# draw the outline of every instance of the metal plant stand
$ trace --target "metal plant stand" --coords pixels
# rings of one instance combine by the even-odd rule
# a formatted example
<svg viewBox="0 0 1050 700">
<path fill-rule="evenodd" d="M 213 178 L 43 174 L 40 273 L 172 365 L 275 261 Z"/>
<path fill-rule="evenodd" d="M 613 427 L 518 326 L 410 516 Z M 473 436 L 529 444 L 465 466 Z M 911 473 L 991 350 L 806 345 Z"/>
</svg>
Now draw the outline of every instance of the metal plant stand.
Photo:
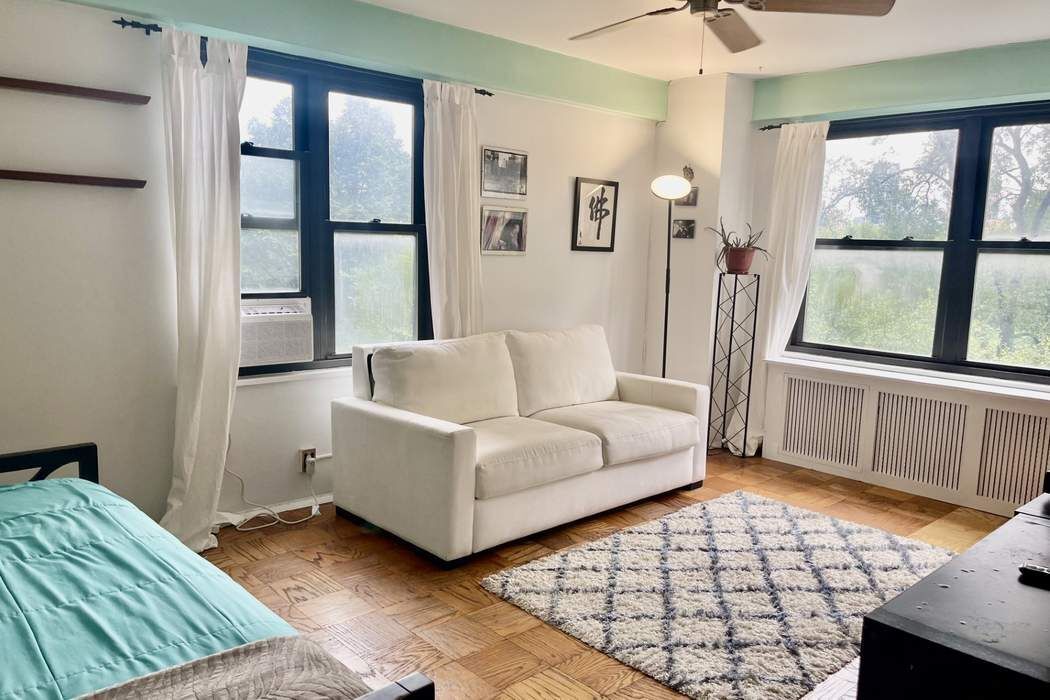
<svg viewBox="0 0 1050 700">
<path fill-rule="evenodd" d="M 718 287 L 715 320 L 710 391 L 708 449 L 725 448 L 735 443 L 738 437 L 742 457 L 746 456 L 755 338 L 757 323 L 760 281 L 760 274 L 741 275 L 721 272 L 718 277 Z"/>
</svg>

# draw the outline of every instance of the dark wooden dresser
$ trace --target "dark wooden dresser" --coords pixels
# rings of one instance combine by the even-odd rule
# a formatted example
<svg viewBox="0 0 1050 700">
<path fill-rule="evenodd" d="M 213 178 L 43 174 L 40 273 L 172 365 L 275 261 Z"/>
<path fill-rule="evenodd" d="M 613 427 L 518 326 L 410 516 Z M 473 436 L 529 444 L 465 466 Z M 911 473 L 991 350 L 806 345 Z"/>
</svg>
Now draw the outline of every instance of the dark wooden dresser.
<svg viewBox="0 0 1050 700">
<path fill-rule="evenodd" d="M 860 700 L 919 697 L 1004 698 L 1050 698 L 1050 590 L 1020 583 L 1018 567 L 1028 559 L 1050 564 L 1050 494 L 1045 494 L 1016 510 L 1016 516 L 965 552 L 864 618 L 858 696 Z"/>
</svg>

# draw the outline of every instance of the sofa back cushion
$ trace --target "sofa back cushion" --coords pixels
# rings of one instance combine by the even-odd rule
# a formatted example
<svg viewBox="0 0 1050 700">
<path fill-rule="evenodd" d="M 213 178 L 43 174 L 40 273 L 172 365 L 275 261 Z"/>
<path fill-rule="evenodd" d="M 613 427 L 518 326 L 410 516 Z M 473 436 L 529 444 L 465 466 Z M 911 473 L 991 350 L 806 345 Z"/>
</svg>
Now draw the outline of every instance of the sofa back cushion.
<svg viewBox="0 0 1050 700">
<path fill-rule="evenodd" d="M 503 333 L 489 333 L 465 338 L 428 343 L 380 347 L 371 355 L 372 397 L 374 401 L 420 414 L 461 424 L 493 418 L 518 415 L 514 373 Z"/>
<path fill-rule="evenodd" d="M 618 399 L 616 375 L 603 328 L 595 324 L 567 330 L 531 332 L 509 331 L 506 340 L 513 364 L 517 390 L 518 411 L 523 416 L 530 416 L 538 411 L 572 405 Z"/>
</svg>

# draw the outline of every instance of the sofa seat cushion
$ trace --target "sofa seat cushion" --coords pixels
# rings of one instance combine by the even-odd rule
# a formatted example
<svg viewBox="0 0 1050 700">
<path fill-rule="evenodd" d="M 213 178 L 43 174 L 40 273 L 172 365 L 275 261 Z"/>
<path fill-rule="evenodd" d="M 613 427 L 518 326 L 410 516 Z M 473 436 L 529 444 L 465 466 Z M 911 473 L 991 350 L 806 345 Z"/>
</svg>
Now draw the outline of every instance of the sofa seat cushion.
<svg viewBox="0 0 1050 700">
<path fill-rule="evenodd" d="M 485 499 L 516 492 L 550 482 L 598 470 L 604 465 L 600 439 L 594 434 L 547 422 L 518 417 L 502 417 L 468 424 L 475 430 L 477 449 L 476 498 Z"/>
<path fill-rule="evenodd" d="M 625 463 L 640 459 L 668 454 L 689 448 L 699 442 L 699 421 L 695 416 L 678 411 L 621 401 L 603 401 L 547 410 L 534 414 L 533 419 L 552 423 L 593 433 L 601 439 L 604 461 L 607 466 Z"/>
</svg>

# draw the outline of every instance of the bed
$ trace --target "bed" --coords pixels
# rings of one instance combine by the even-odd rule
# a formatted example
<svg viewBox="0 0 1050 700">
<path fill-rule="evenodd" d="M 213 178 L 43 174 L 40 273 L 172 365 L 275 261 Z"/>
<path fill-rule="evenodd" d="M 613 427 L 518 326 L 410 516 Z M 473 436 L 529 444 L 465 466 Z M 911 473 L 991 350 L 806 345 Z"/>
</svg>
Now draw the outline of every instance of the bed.
<svg viewBox="0 0 1050 700">
<path fill-rule="evenodd" d="M 129 502 L 98 484 L 97 449 L 88 444 L 0 457 L 0 473 L 29 468 L 36 471 L 28 482 L 0 487 L 0 647 L 3 651 L 0 699 L 73 698 L 181 667 L 184 679 L 196 660 L 221 658 L 232 650 L 258 650 L 266 640 L 294 638 L 297 632 L 213 565 L 187 548 Z M 366 696 L 372 698 L 433 697 L 433 687 L 425 677 L 417 675 Z M 81 478 L 49 478 L 59 467 L 76 461 Z M 126 694 L 141 696 L 141 687 Z"/>
</svg>

